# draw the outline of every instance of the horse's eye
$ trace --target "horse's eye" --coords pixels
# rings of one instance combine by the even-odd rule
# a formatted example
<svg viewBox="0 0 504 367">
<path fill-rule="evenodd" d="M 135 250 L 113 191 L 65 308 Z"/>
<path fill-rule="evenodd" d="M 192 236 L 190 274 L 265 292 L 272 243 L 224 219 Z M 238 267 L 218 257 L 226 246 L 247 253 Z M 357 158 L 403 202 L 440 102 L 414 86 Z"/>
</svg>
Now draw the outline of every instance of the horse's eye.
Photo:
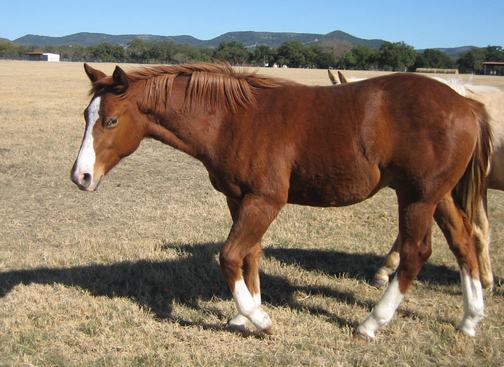
<svg viewBox="0 0 504 367">
<path fill-rule="evenodd" d="M 116 117 L 111 117 L 113 118 L 109 118 L 105 120 L 104 119 L 103 125 L 104 127 L 109 129 L 114 127 L 116 126 L 118 122 L 118 118 Z"/>
</svg>

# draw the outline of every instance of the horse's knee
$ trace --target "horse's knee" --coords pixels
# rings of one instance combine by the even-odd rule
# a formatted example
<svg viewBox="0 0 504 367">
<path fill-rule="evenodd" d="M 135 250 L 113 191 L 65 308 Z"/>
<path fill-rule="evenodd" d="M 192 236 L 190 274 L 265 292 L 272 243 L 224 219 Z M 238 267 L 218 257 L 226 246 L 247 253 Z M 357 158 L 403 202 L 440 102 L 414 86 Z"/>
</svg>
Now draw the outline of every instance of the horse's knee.
<svg viewBox="0 0 504 367">
<path fill-rule="evenodd" d="M 429 259 L 432 253 L 432 248 L 430 238 L 427 238 L 419 243 L 415 244 L 406 245 L 401 248 L 400 259 L 401 264 L 404 262 L 411 262 L 415 264 L 418 263 L 422 264 Z"/>
<path fill-rule="evenodd" d="M 430 232 L 423 241 L 416 243 L 412 242 L 403 244 L 400 255 L 400 263 L 398 271 L 398 278 L 401 291 L 404 294 L 409 286 L 414 280 L 423 265 L 428 259 L 432 253 L 432 249 L 430 241 Z"/>
<path fill-rule="evenodd" d="M 221 251 L 219 255 L 219 259 L 221 271 L 228 282 L 232 282 L 239 277 L 243 261 L 243 260 L 236 251 L 229 250 L 225 246 Z"/>
<path fill-rule="evenodd" d="M 426 262 L 430 257 L 432 253 L 432 247 L 429 242 L 429 244 L 427 245 L 421 246 L 419 253 L 419 256 L 422 262 Z"/>
</svg>

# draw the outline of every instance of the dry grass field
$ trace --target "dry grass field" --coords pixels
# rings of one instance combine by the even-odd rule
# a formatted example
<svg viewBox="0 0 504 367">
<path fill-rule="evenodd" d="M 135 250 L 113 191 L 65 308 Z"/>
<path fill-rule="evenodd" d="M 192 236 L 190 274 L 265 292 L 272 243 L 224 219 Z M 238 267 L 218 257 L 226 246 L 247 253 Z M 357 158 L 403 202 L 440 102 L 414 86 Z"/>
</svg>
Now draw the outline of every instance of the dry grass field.
<svg viewBox="0 0 504 367">
<path fill-rule="evenodd" d="M 384 190 L 366 202 L 351 207 L 332 209 L 287 206 L 265 236 L 261 277 L 265 307 L 274 320 L 274 336 L 232 332 L 225 327 L 227 319 L 234 314 L 234 304 L 218 268 L 217 254 L 231 224 L 224 197 L 212 189 L 202 164 L 158 142 L 145 141 L 134 155 L 120 163 L 103 181 L 98 193 L 81 193 L 69 179 L 69 173 L 80 144 L 84 127 L 82 112 L 88 102 L 88 81 L 80 63 L 40 63 L 0 61 L 0 365 L 29 366 L 157 366 L 169 365 L 234 366 L 391 366 L 461 365 L 476 366 L 504 366 L 504 192 L 491 192 L 489 202 L 493 244 L 492 255 L 497 284 L 494 294 L 486 296 L 486 317 L 473 340 L 454 330 L 464 311 L 456 263 L 438 229 L 434 229 L 434 253 L 405 299 L 392 323 L 370 343 L 355 342 L 350 335 L 354 326 L 365 317 L 383 292 L 368 284 L 397 232 L 395 195 L 391 190 Z M 305 83 L 329 85 L 326 70 L 265 69 L 260 71 Z M 504 78 L 475 77 L 473 83 L 504 86 Z M 110 74 L 114 65 L 97 65 Z M 349 72 L 350 76 L 359 77 L 373 73 Z"/>
</svg>

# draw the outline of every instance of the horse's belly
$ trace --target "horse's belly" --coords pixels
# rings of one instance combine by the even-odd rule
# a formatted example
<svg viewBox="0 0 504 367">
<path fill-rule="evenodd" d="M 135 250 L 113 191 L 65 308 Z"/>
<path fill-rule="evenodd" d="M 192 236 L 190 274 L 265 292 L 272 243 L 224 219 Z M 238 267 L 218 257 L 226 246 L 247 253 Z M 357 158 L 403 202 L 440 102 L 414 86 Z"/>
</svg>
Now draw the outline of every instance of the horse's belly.
<svg viewBox="0 0 504 367">
<path fill-rule="evenodd" d="M 344 206 L 354 204 L 362 201 L 373 195 L 377 190 L 377 182 L 371 182 L 370 177 L 364 177 L 360 180 L 330 179 L 302 179 L 292 180 L 289 191 L 288 202 L 294 204 L 326 207 L 333 206 Z"/>
</svg>

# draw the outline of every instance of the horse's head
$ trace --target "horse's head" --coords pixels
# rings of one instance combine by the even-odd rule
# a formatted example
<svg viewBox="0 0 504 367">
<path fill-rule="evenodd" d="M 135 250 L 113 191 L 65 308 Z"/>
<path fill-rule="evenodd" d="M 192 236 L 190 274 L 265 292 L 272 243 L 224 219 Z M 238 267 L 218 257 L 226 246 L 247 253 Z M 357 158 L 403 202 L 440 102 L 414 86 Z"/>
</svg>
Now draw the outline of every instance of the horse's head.
<svg viewBox="0 0 504 367">
<path fill-rule="evenodd" d="M 84 66 L 86 73 L 93 84 L 93 96 L 88 106 L 83 113 L 86 123 L 83 140 L 76 160 L 71 171 L 71 179 L 81 189 L 87 191 L 95 191 L 102 177 L 109 171 L 124 157 L 134 152 L 145 135 L 146 127 L 145 117 L 141 114 L 129 91 L 130 87 L 126 73 L 117 66 L 112 77 L 108 77 L 104 73 L 85 64 Z"/>
</svg>

